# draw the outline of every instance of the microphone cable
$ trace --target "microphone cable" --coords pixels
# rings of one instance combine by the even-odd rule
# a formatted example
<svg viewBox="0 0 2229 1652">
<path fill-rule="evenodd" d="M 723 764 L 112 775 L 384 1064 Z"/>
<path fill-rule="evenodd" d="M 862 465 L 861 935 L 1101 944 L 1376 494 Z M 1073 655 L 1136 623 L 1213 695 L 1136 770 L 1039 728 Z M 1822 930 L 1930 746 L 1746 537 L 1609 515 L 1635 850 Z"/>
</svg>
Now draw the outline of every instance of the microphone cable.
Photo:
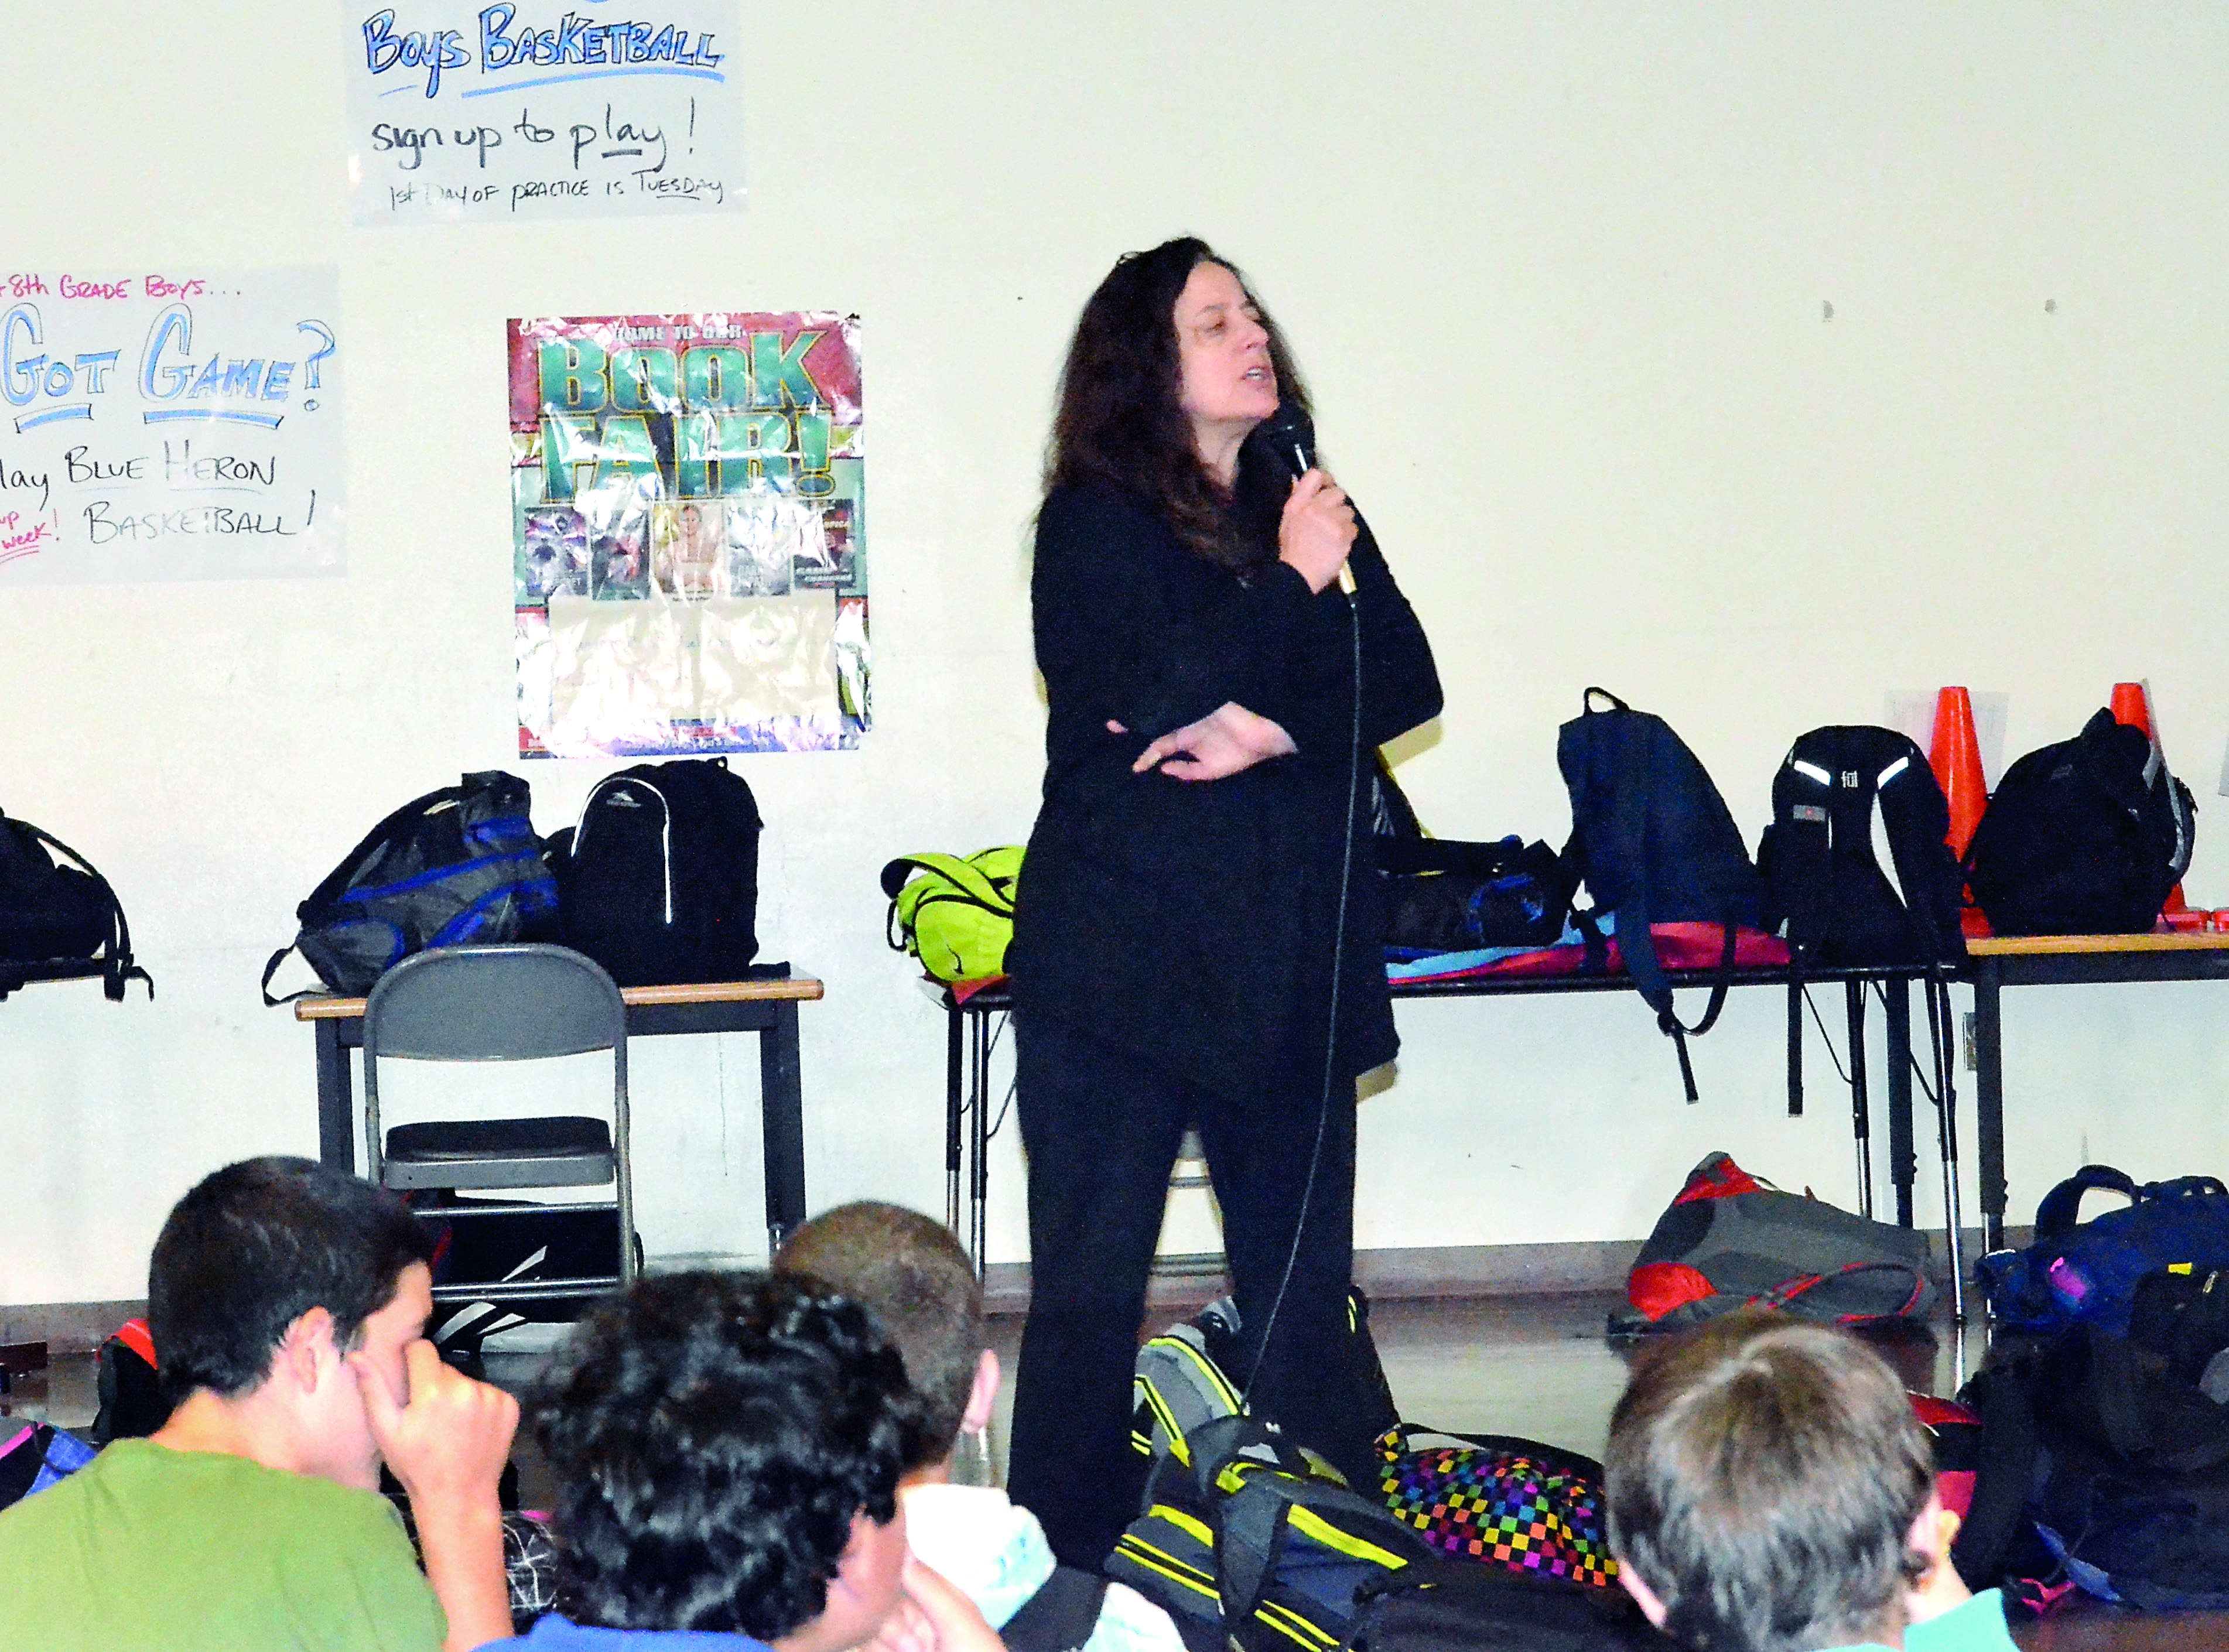
<svg viewBox="0 0 2229 1652">
<path fill-rule="evenodd" d="M 1352 688 L 1348 781 L 1342 832 L 1343 845 L 1334 930 L 1323 1080 L 1314 1138 L 1286 1264 L 1269 1311 L 1256 1340 L 1252 1363 L 1240 1392 L 1247 1398 L 1260 1372 L 1295 1268 L 1320 1167 L 1336 1073 L 1341 981 L 1349 897 L 1354 856 L 1362 732 L 1362 658 L 1359 604 L 1355 593 L 1346 592 L 1352 656 Z"/>
</svg>

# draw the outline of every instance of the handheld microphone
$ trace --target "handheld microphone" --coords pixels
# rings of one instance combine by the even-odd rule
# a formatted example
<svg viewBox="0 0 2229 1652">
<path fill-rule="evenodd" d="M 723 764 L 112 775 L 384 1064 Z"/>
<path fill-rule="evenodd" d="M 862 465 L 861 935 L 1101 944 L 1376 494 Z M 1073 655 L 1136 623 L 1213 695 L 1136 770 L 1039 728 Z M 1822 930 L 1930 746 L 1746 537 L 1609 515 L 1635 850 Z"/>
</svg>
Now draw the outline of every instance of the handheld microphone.
<svg viewBox="0 0 2229 1652">
<path fill-rule="evenodd" d="M 1292 402 L 1283 401 L 1262 427 L 1262 434 L 1271 447 L 1290 466 L 1293 476 L 1297 479 L 1315 466 L 1315 440 L 1312 420 L 1305 410 Z M 1350 567 L 1343 561 L 1337 573 L 1337 582 L 1342 592 L 1352 597 L 1357 589 Z"/>
</svg>

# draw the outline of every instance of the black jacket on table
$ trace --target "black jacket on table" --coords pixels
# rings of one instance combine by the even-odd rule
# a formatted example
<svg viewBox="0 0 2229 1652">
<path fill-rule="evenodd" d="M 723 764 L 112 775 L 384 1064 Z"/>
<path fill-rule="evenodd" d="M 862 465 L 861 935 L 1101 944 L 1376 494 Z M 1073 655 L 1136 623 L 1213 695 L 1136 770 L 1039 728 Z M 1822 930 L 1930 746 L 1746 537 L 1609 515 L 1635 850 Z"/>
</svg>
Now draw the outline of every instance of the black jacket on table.
<svg viewBox="0 0 2229 1652">
<path fill-rule="evenodd" d="M 1300 573 L 1275 561 L 1245 579 L 1191 552 L 1142 498 L 1094 485 L 1055 489 L 1040 510 L 1032 582 L 1034 644 L 1050 705 L 1044 800 L 1024 861 L 1008 967 L 1019 1012 L 1065 1025 L 1215 1093 L 1248 1093 L 1323 1070 L 1346 829 L 1355 831 L 1340 958 L 1337 1069 L 1347 1077 L 1391 1059 L 1397 1047 L 1383 970 L 1382 916 L 1368 837 L 1373 748 L 1438 714 L 1442 699 L 1428 641 L 1365 527 L 1350 555 L 1357 590 L 1351 602 L 1334 583 L 1312 595 Z M 1282 724 L 1298 749 L 1219 780 L 1186 781 L 1130 768 L 1148 742 L 1208 714 L 1230 701 Z M 1253 520 L 1274 547 L 1275 507 L 1264 503 Z M 1358 639 L 1362 692 L 1353 691 Z"/>
</svg>

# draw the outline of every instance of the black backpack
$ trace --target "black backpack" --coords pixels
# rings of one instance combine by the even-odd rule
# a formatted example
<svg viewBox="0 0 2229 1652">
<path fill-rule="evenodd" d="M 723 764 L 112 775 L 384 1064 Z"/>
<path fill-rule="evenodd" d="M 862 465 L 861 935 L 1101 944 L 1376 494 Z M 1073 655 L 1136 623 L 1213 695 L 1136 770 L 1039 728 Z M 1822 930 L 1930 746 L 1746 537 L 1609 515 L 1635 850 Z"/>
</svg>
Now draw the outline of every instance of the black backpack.
<svg viewBox="0 0 2229 1652">
<path fill-rule="evenodd" d="M 154 1345 L 145 1320 L 135 1318 L 127 1321 L 102 1342 L 96 1357 L 97 1414 L 88 1438 L 97 1450 L 118 1439 L 145 1437 L 164 1427 L 173 1407 L 162 1393 Z"/>
<path fill-rule="evenodd" d="M 1960 1399 L 1982 1418 L 1981 1459 L 1971 1506 L 1951 1552 L 1957 1571 L 1975 1588 L 2047 1575 L 2059 1565 L 2084 1591 L 2147 1609 L 2229 1610 L 2229 1411 L 2169 1372 L 2165 1358 L 2092 1326 L 2077 1326 L 2045 1347 L 1997 1360 L 1961 1390 Z"/>
<path fill-rule="evenodd" d="M 1726 806 L 1699 761 L 1661 717 L 1634 710 L 1606 691 L 1590 687 L 1580 716 L 1559 730 L 1557 761 L 1571 795 L 1574 831 L 1564 852 L 1570 869 L 1583 878 L 1595 903 L 1585 921 L 1612 912 L 1627 970 L 1677 1049 L 1686 1098 L 1699 1099 L 1684 1038 L 1708 1032 L 1722 1008 L 1728 982 L 1717 982 L 1704 1016 L 1691 1027 L 1678 1020 L 1649 925 L 1697 921 L 1725 926 L 1724 974 L 1731 974 L 1738 927 L 1756 927 L 1762 916 L 1762 885 Z M 1590 935 L 1590 963 L 1599 963 L 1600 938 Z M 1596 697 L 1609 702 L 1610 710 L 1596 710 Z"/>
<path fill-rule="evenodd" d="M 2166 770 L 2158 748 L 2142 730 L 2117 723 L 2109 710 L 2099 710 L 2075 738 L 2032 751 L 2012 765 L 1992 795 L 1966 855 L 1967 875 L 1976 902 L 1999 935 L 2141 933 L 2150 929 L 2191 859 L 2195 809 L 2189 788 Z"/>
<path fill-rule="evenodd" d="M 288 1000 L 271 996 L 269 984 L 289 951 L 299 951 L 331 992 L 362 997 L 392 964 L 417 951 L 434 947 L 546 938 L 555 918 L 556 891 L 530 820 L 530 788 L 526 781 L 498 770 L 463 775 L 459 785 L 429 793 L 399 808 L 379 823 L 298 907 L 299 934 L 268 960 L 261 981 L 267 1006 Z"/>
<path fill-rule="evenodd" d="M 1373 1652 L 1677 1652 L 1680 1643 L 1655 1630 L 1625 1603 L 1622 1589 L 1597 1590 L 1565 1579 L 1500 1568 L 1442 1564 L 1390 1575 L 1366 1585 L 1351 1633 L 1353 1643 Z"/>
<path fill-rule="evenodd" d="M 552 839 L 549 856 L 558 872 L 563 940 L 601 965 L 621 987 L 742 979 L 758 949 L 755 929 L 761 820 L 748 784 L 717 757 L 639 765 L 607 778 L 590 791 L 577 826 Z"/>
<path fill-rule="evenodd" d="M 119 903 L 106 880 L 75 852 L 42 829 L 0 813 L 0 996 L 29 980 L 58 973 L 52 970 L 10 970 L 10 964 L 50 965 L 100 959 L 106 997 L 121 1002 L 128 980 L 138 979 L 153 987 L 147 972 L 133 964 L 128 928 Z M 80 967 L 68 973 L 82 975 L 97 972 Z M 51 851 L 59 852 L 67 864 L 58 863 Z"/>
<path fill-rule="evenodd" d="M 1828 726 L 1804 734 L 1792 745 L 1772 784 L 1773 820 L 1760 841 L 1757 862 L 1765 886 L 1764 928 L 1776 931 L 1783 922 L 1795 965 L 1884 965 L 1957 961 L 1965 956 L 1959 915 L 1962 881 L 1956 859 L 1947 847 L 1948 805 L 1924 755 L 1910 738 L 1892 730 L 1866 726 Z"/>
</svg>

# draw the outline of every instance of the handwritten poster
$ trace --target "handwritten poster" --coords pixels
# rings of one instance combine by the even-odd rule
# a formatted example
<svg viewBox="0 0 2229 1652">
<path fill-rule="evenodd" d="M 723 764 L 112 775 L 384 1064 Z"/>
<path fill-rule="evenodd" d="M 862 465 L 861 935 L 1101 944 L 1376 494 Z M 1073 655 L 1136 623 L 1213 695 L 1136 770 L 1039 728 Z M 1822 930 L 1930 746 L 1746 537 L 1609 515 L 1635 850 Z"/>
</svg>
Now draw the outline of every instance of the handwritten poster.
<svg viewBox="0 0 2229 1652">
<path fill-rule="evenodd" d="M 151 271 L 57 267 L 0 275 L 0 586 L 338 575 L 344 572 L 341 342 L 337 270 L 332 267 Z"/>
<path fill-rule="evenodd" d="M 521 755 L 591 755 L 852 749 L 870 721 L 858 318 L 830 312 L 709 313 L 515 320 L 509 323 L 513 555 Z"/>
<path fill-rule="evenodd" d="M 360 227 L 425 222 L 487 222 L 734 211 L 742 207 L 740 9 L 734 0 L 501 0 L 480 6 L 452 0 L 408 0 L 390 8 L 360 0 L 346 44 L 350 184 L 355 222 Z"/>
</svg>

